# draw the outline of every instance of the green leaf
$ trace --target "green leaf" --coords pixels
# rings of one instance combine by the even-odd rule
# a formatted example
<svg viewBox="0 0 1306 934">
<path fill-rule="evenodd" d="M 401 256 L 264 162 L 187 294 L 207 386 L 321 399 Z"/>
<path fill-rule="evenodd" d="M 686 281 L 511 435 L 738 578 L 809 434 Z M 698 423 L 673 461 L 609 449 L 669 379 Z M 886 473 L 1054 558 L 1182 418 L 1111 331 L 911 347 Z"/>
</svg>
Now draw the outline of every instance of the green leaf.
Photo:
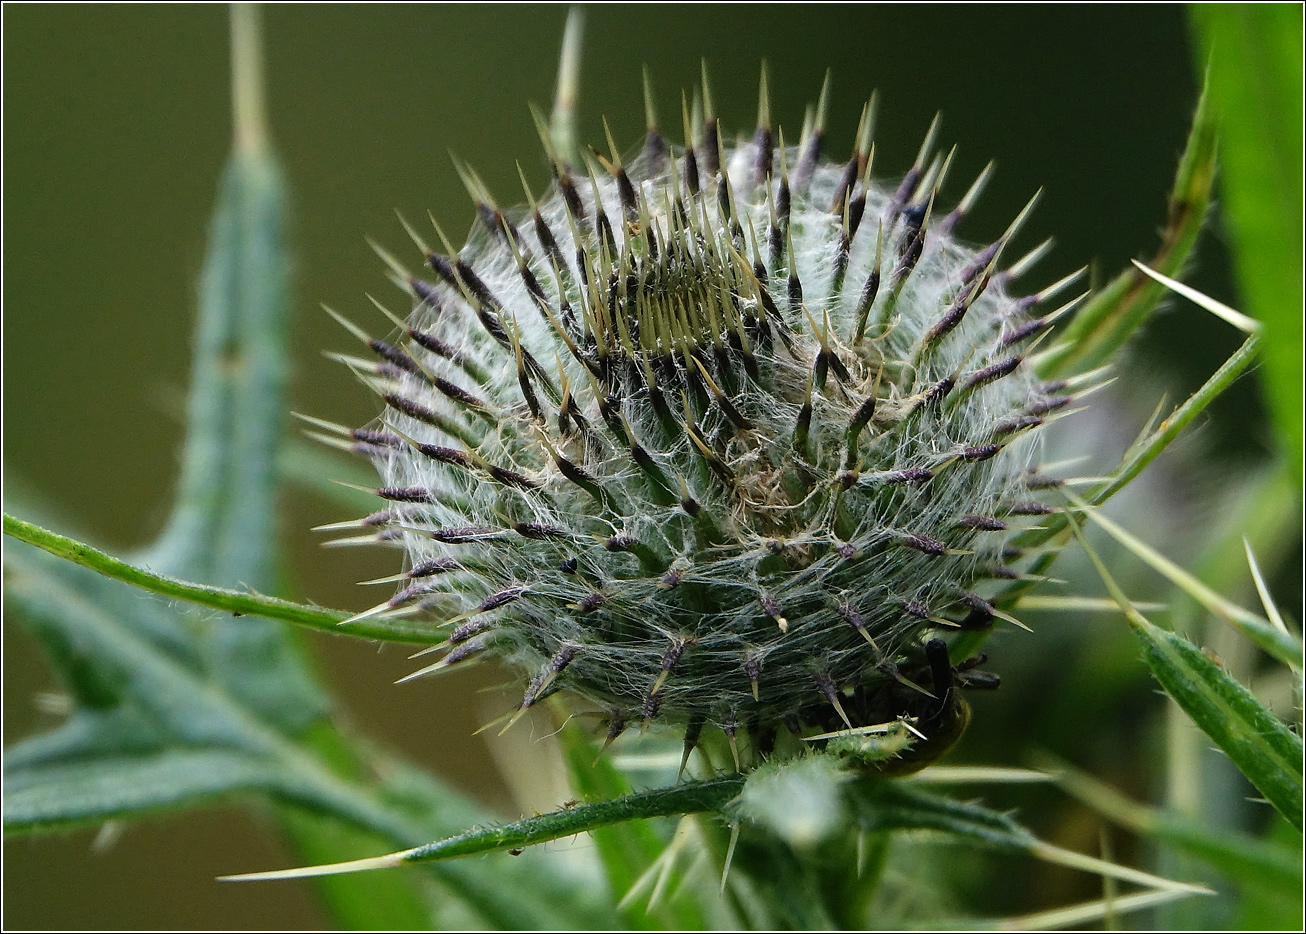
<svg viewBox="0 0 1306 934">
<path fill-rule="evenodd" d="M 109 711 L 78 710 L 67 724 L 52 733 L 20 743 L 5 754 L 6 821 L 12 812 L 7 801 L 11 790 L 39 782 L 47 770 L 158 755 L 169 750 L 219 749 L 270 769 L 260 786 L 276 801 L 342 820 L 391 846 L 409 846 L 485 817 L 427 778 L 420 806 L 402 807 L 363 784 L 341 778 L 313 752 L 264 721 L 225 686 L 182 664 L 49 569 L 65 566 L 21 547 L 7 549 L 7 607 L 15 608 L 37 632 L 55 632 L 71 651 L 125 687 Z M 439 870 L 440 882 L 491 924 L 503 927 L 528 927 L 547 907 L 577 896 L 545 867 L 489 872 L 477 865 Z M 153 804 L 127 786 L 133 774 L 126 770 L 120 783 L 112 781 L 116 770 L 106 767 L 98 773 L 104 780 L 90 790 L 102 795 L 100 813 L 111 813 L 119 801 L 132 799 L 135 811 L 195 802 L 198 796 L 167 795 L 161 783 L 148 787 L 164 796 Z M 42 820 L 47 824 L 81 821 L 94 807 L 87 790 L 58 813 L 58 798 L 49 798 Z M 515 879 L 505 891 L 505 877 Z"/>
<path fill-rule="evenodd" d="M 158 650 L 154 645 L 122 624 L 109 611 L 48 572 L 44 564 L 16 549 L 8 550 L 7 602 L 21 611 L 26 622 L 38 631 L 58 633 L 76 657 L 123 685 L 120 704 L 150 725 L 150 741 L 190 746 L 230 748 L 258 757 L 270 757 L 286 763 L 301 759 L 285 736 L 245 707 L 223 687 Z M 98 755 L 111 748 L 96 737 L 86 737 Z M 6 758 L 22 760 L 22 744 Z M 329 776 L 320 771 L 324 791 Z"/>
<path fill-rule="evenodd" d="M 1104 877 L 1159 888 L 1198 893 L 1208 890 L 1060 848 L 1040 840 L 1006 813 L 997 812 L 978 804 L 956 801 L 929 791 L 914 782 L 874 779 L 855 783 L 852 793 L 859 824 L 866 830 L 933 830 L 1002 850 L 1025 853 L 1044 861 L 1097 874 Z"/>
<path fill-rule="evenodd" d="M 1204 822 L 1175 811 L 1152 808 L 1129 799 L 1111 787 L 1063 764 L 1048 766 L 1055 771 L 1058 781 L 1069 793 L 1112 820 L 1139 833 L 1153 837 L 1180 851 L 1200 858 L 1242 885 L 1275 890 L 1284 896 L 1300 895 L 1302 888 L 1302 854 L 1300 849 L 1279 845 L 1244 834 L 1213 829 Z"/>
<path fill-rule="evenodd" d="M 1288 821 L 1301 831 L 1303 801 L 1302 740 L 1189 640 L 1154 626 L 1132 606 L 1073 521 L 1071 527 L 1111 593 L 1116 598 L 1143 648 L 1144 661 L 1165 690 Z"/>
<path fill-rule="evenodd" d="M 1291 930 L 1302 926 L 1301 876 L 1299 872 L 1295 891 L 1285 892 L 1258 886 L 1248 886 L 1243 891 L 1238 914 L 1229 925 L 1230 929 L 1253 931 L 1258 930 Z M 1265 831 L 1264 842 L 1269 846 L 1293 850 L 1300 861 L 1302 850 L 1302 836 L 1284 821 L 1278 819 Z"/>
<path fill-rule="evenodd" d="M 1085 498 L 1094 505 L 1100 505 L 1130 482 L 1165 450 L 1173 440 L 1243 373 L 1255 358 L 1262 341 L 1260 335 L 1252 335 L 1183 404 L 1179 406 L 1153 430 L 1142 437 L 1126 451 L 1118 465 L 1110 472 L 1108 480 L 1093 488 Z"/>
<path fill-rule="evenodd" d="M 1255 838 L 1212 830 L 1199 821 L 1169 812 L 1159 812 L 1150 828 L 1151 835 L 1182 851 L 1201 858 L 1226 875 L 1244 885 L 1274 889 L 1288 895 L 1296 893 L 1299 899 L 1302 888 L 1302 855 L 1300 850 L 1273 846 Z"/>
<path fill-rule="evenodd" d="M 233 792 L 272 788 L 276 782 L 276 768 L 258 758 L 236 750 L 210 749 L 176 749 L 145 756 L 114 756 L 5 771 L 5 832 L 62 830 L 195 803 Z"/>
<path fill-rule="evenodd" d="M 1260 791 L 1298 830 L 1302 830 L 1302 741 L 1257 700 L 1253 694 L 1224 673 L 1220 667 L 1186 639 L 1152 625 L 1140 616 L 1129 621 L 1144 648 L 1144 660 L 1164 688 Z"/>
<path fill-rule="evenodd" d="M 28 738 L 4 750 L 4 769 L 6 774 L 16 774 L 22 769 L 129 754 L 135 755 L 154 754 L 167 745 L 167 736 L 146 712 L 131 704 L 121 704 L 109 710 L 98 710 L 87 707 L 80 708 L 61 726 L 38 736 Z"/>
<path fill-rule="evenodd" d="M 1210 96 L 1219 132 L 1223 166 L 1221 210 L 1230 238 L 1242 309 L 1266 324 L 1266 348 L 1262 380 L 1283 451 L 1294 462 L 1299 491 L 1302 480 L 1303 415 L 1301 387 L 1303 361 L 1302 276 L 1302 20 L 1300 8 L 1289 5 L 1257 4 L 1244 5 L 1194 4 L 1188 8 L 1202 56 L 1199 66 L 1209 66 Z"/>
<path fill-rule="evenodd" d="M 829 864 L 808 854 L 800 854 L 771 834 L 745 834 L 740 838 L 731 875 L 733 881 L 737 873 L 747 872 L 749 883 L 740 901 L 746 900 L 748 909 L 762 921 L 756 928 L 776 930 L 838 930 L 837 912 L 850 906 L 836 896 L 832 899 L 827 887 L 833 874 Z M 855 869 L 856 859 L 848 853 L 842 866 Z M 827 844 L 822 853 L 836 848 L 831 844 Z"/>
</svg>

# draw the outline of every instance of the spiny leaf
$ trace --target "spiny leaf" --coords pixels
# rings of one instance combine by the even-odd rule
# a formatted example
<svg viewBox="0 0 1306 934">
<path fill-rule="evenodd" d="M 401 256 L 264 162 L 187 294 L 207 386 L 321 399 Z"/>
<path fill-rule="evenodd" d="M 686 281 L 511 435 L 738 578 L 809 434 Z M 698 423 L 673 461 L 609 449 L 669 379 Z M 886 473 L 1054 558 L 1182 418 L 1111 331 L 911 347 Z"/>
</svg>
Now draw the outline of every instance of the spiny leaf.
<svg viewBox="0 0 1306 934">
<path fill-rule="evenodd" d="M 123 752 L 139 752 L 141 739 L 190 746 L 218 746 L 309 768 L 293 750 L 290 740 L 229 694 L 225 688 L 176 662 L 127 628 L 97 604 L 61 582 L 30 557 L 10 553 L 7 595 L 33 626 L 62 630 L 69 644 L 110 676 L 129 675 L 131 693 L 124 692 L 121 702 L 140 712 L 154 727 L 154 732 L 136 739 L 136 749 L 127 746 Z M 310 784 L 328 797 L 344 793 L 326 771 L 307 770 L 300 777 L 313 774 Z M 389 820 L 360 801 L 352 815 L 369 821 Z M 70 762 L 78 751 L 70 746 L 63 755 Z M 316 794 L 305 784 L 300 791 L 307 798 Z M 12 750 L 22 762 L 24 743 Z M 37 759 L 27 758 L 28 767 L 37 767 Z M 109 750 L 101 744 L 98 755 L 107 755 Z"/>
<path fill-rule="evenodd" d="M 851 787 L 859 824 L 865 830 L 930 829 L 967 839 L 999 849 L 1025 853 L 1041 860 L 1146 886 L 1194 893 L 1208 891 L 1201 887 L 1171 880 L 1057 847 L 1040 840 L 1010 816 L 973 803 L 956 801 L 933 793 L 912 782 L 880 780 L 860 782 Z"/>
<path fill-rule="evenodd" d="M 1264 795 L 1298 830 L 1302 830 L 1302 741 L 1190 641 L 1155 627 L 1140 617 L 1130 622 L 1144 646 L 1144 659 L 1163 686 Z"/>
<path fill-rule="evenodd" d="M 1072 519 L 1071 528 L 1090 557 L 1111 594 L 1118 600 L 1143 648 L 1144 660 L 1164 689 L 1176 701 L 1284 817 L 1300 831 L 1302 827 L 1302 740 L 1288 729 L 1245 688 L 1227 675 L 1220 666 L 1188 640 L 1154 626 L 1133 608 Z"/>
</svg>

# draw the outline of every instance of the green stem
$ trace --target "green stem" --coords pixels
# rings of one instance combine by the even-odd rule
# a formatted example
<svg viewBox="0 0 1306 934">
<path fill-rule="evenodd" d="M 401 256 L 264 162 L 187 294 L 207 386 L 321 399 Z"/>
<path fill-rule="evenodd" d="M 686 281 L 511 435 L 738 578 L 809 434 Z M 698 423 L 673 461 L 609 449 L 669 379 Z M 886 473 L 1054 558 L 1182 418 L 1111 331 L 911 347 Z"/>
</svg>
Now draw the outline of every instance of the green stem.
<svg viewBox="0 0 1306 934">
<path fill-rule="evenodd" d="M 567 808 L 494 828 L 472 831 L 412 849 L 403 854 L 402 862 L 409 863 L 448 859 L 496 850 L 523 847 L 575 835 L 612 824 L 638 819 L 721 810 L 743 790 L 743 778 L 731 777 L 629 795 L 610 801 Z"/>
<path fill-rule="evenodd" d="M 1092 505 L 1100 505 L 1125 486 L 1149 464 L 1218 396 L 1244 371 L 1255 357 L 1261 339 L 1259 334 L 1252 334 L 1240 347 L 1185 403 L 1174 411 L 1145 441 L 1129 452 L 1113 472 L 1111 480 L 1093 489 L 1086 498 Z"/>
<path fill-rule="evenodd" d="M 6 513 L 3 518 L 4 534 L 42 549 L 56 556 L 144 590 L 237 615 L 252 615 L 287 622 L 337 634 L 415 644 L 430 644 L 442 639 L 429 625 L 420 622 L 364 620 L 341 629 L 340 623 L 351 615 L 344 611 L 314 607 L 263 595 L 189 582 L 157 574 L 125 562 L 93 547 L 16 518 Z"/>
</svg>

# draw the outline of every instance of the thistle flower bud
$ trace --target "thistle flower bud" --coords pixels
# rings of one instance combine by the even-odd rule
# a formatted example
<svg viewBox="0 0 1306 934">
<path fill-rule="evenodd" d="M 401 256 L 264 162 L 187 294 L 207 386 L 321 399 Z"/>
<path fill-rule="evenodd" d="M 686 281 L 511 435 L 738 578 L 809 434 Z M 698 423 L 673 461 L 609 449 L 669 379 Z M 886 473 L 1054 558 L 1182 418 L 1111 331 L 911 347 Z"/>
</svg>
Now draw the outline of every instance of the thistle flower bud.
<svg viewBox="0 0 1306 934">
<path fill-rule="evenodd" d="M 989 172 L 950 210 L 938 197 L 951 160 L 934 151 L 937 120 L 905 178 L 886 187 L 872 179 L 871 105 L 866 106 L 850 158 L 831 161 L 822 152 L 826 96 L 796 146 L 771 127 L 764 77 L 757 128 L 747 143 L 725 144 L 705 86 L 700 120 L 685 106 L 683 147 L 664 140 L 653 114 L 642 151 L 627 163 L 615 147 L 576 166 L 540 128 L 555 179 L 542 197 L 526 190 L 527 207 L 503 211 L 474 173 L 460 166 L 480 218 L 462 250 L 432 249 L 411 229 L 432 275 L 417 277 L 383 253 L 413 305 L 397 336 L 383 341 L 351 325 L 376 358 L 345 360 L 387 404 L 380 421 L 341 440 L 376 464 L 387 509 L 364 520 L 365 540 L 402 543 L 409 562 L 397 595 L 367 614 L 426 614 L 448 629 L 434 671 L 489 651 L 527 671 L 521 711 L 564 688 L 606 711 L 610 739 L 630 724 L 662 720 L 684 728 L 688 749 L 709 728 L 750 734 L 754 751 L 769 749 L 778 726 L 818 734 L 904 720 L 923 747 L 953 741 L 966 719 L 956 688 L 992 680 L 958 673 L 939 634 L 990 626 L 1002 615 L 986 598 L 986 582 L 1015 576 L 1006 539 L 1045 512 L 1032 481 L 1039 425 L 1068 400 L 1065 387 L 1041 384 L 1024 360 L 1052 318 L 1041 305 L 1056 291 L 1013 297 L 1006 248 L 1025 211 L 996 243 L 974 250 L 953 238 Z"/>
</svg>

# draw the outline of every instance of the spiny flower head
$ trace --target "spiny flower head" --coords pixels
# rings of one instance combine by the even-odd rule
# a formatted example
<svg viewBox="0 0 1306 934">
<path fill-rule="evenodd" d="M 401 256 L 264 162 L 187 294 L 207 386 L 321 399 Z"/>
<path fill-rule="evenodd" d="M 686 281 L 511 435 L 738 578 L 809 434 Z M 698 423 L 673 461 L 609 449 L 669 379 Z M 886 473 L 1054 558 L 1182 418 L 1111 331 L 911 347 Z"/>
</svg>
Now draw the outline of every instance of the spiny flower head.
<svg viewBox="0 0 1306 934">
<path fill-rule="evenodd" d="M 401 544 L 408 558 L 398 594 L 363 615 L 418 615 L 431 619 L 442 658 L 416 674 L 444 669 L 486 651 L 505 657 L 529 673 L 518 712 L 565 688 L 605 713 L 609 740 L 631 724 L 668 721 L 684 729 L 687 753 L 708 727 L 749 737 L 753 753 L 767 753 L 780 726 L 811 735 L 902 721 L 928 747 L 954 740 L 965 720 L 955 688 L 997 680 L 951 662 L 942 634 L 994 625 L 993 582 L 1020 576 L 1008 534 L 1051 509 L 1038 500 L 1038 425 L 1069 402 L 1076 386 L 1040 383 L 1026 358 L 1058 313 L 1046 307 L 1067 279 L 1037 294 L 1015 297 L 1009 285 L 1040 253 L 1004 267 L 1005 248 L 1025 212 L 996 243 L 974 250 L 952 237 L 978 196 L 988 169 L 950 211 L 938 199 L 952 157 L 934 153 L 935 125 L 906 177 L 886 188 L 872 178 L 873 101 L 863 109 L 855 149 L 845 162 L 823 158 L 826 90 L 793 147 L 772 127 L 764 73 L 756 132 L 737 146 L 723 140 L 705 80 L 701 108 L 683 105 L 684 147 L 666 140 L 649 105 L 649 133 L 639 154 L 624 162 L 615 144 L 580 163 L 558 149 L 537 114 L 555 180 L 542 196 L 526 191 L 527 207 L 502 211 L 475 173 L 459 165 L 480 218 L 463 249 L 435 251 L 410 227 L 433 275 L 417 277 L 382 251 L 413 309 L 388 341 L 348 324 L 378 360 L 345 359 L 386 404 L 379 422 L 337 440 L 375 463 L 386 507 L 360 521 L 362 540 Z"/>
</svg>

